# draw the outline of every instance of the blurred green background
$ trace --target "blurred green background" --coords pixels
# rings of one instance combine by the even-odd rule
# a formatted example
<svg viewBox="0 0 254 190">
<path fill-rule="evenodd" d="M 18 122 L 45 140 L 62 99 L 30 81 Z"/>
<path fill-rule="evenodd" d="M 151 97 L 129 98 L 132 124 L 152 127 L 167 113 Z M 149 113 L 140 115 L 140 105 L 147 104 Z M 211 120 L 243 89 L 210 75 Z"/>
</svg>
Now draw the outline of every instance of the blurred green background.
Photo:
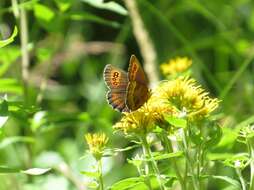
<svg viewBox="0 0 254 190">
<path fill-rule="evenodd" d="M 0 92 L 2 97 L 0 110 L 2 117 L 8 117 L 7 121 L 0 129 L 0 166 L 17 169 L 24 169 L 34 167 L 55 169 L 43 175 L 31 177 L 21 173 L 0 174 L 0 189 L 24 190 L 83 189 L 90 179 L 80 175 L 81 170 L 91 170 L 94 160 L 90 155 L 80 159 L 85 153 L 87 146 L 83 138 L 84 133 L 104 131 L 110 138 L 109 147 L 118 148 L 124 147 L 130 144 L 121 134 L 113 133 L 112 126 L 119 119 L 120 114 L 111 109 L 105 98 L 106 88 L 102 77 L 103 69 L 106 64 L 112 64 L 127 70 L 130 55 L 134 54 L 142 61 L 143 56 L 140 52 L 140 47 L 133 32 L 133 25 L 124 1 L 75 0 L 29 0 L 25 1 L 9 0 L 0 0 L 0 39 L 5 39 L 10 36 L 15 26 L 18 26 L 18 34 L 13 43 L 0 49 Z M 156 65 L 159 71 L 159 65 L 176 56 L 186 56 L 193 59 L 193 75 L 212 95 L 222 100 L 217 116 L 223 128 L 224 136 L 220 144 L 215 147 L 211 153 L 228 153 L 243 152 L 243 145 L 237 142 L 233 131 L 243 124 L 251 124 L 254 120 L 254 75 L 254 65 L 252 61 L 254 54 L 254 1 L 246 0 L 137 0 L 138 10 L 153 44 L 157 55 Z M 118 180 L 128 177 L 137 175 L 136 169 L 125 160 L 135 155 L 135 149 L 120 154 L 113 158 L 105 158 L 104 163 L 105 184 L 110 185 Z M 24 77 L 22 62 L 21 34 L 27 28 L 22 26 L 23 21 L 27 22 L 28 42 L 25 47 L 28 51 L 29 57 L 28 78 Z M 233 169 L 227 168 L 219 162 L 213 162 L 212 173 L 236 177 Z M 222 189 L 228 187 L 226 183 L 209 180 L 209 189 Z"/>
</svg>

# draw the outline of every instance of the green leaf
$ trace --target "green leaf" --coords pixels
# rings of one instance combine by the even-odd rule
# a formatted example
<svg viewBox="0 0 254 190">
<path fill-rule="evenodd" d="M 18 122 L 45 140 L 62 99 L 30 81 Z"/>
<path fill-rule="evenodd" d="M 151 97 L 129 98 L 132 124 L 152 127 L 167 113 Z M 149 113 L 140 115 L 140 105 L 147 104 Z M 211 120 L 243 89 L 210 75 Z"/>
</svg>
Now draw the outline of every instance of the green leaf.
<svg viewBox="0 0 254 190">
<path fill-rule="evenodd" d="M 179 118 L 171 116 L 166 116 L 165 118 L 168 123 L 176 127 L 182 128 L 186 128 L 187 126 L 187 121 L 185 119 L 181 118 Z"/>
<path fill-rule="evenodd" d="M 224 181 L 232 185 L 238 189 L 241 190 L 241 186 L 239 182 L 238 181 L 227 176 L 218 176 L 212 175 L 211 177 L 215 179 L 219 179 Z"/>
<path fill-rule="evenodd" d="M 50 168 L 29 168 L 31 169 L 23 170 L 20 172 L 26 174 L 31 175 L 41 175 L 46 173 L 52 169 Z"/>
<path fill-rule="evenodd" d="M 135 145 L 129 146 L 121 149 L 117 148 L 113 150 L 116 152 L 122 152 L 130 150 L 135 148 L 140 147 L 139 143 L 138 145 Z"/>
<path fill-rule="evenodd" d="M 20 51 L 19 47 L 15 46 L 11 45 L 13 46 L 7 46 L 4 48 L 0 49 L 0 63 L 1 61 L 0 68 L 0 77 L 2 77 L 8 70 L 14 61 L 16 61 L 19 56 L 21 55 L 21 51 Z"/>
<path fill-rule="evenodd" d="M 12 34 L 9 38 L 5 40 L 1 40 L 0 43 L 0 48 L 1 48 L 9 44 L 14 41 L 14 39 L 17 35 L 18 34 L 18 30 L 16 26 L 15 26 Z"/>
<path fill-rule="evenodd" d="M 7 121 L 9 117 L 7 116 L 0 116 L 0 130 L 2 128 Z"/>
<path fill-rule="evenodd" d="M 7 116 L 8 114 L 8 102 L 5 100 L 3 100 L 0 104 L 0 116 Z"/>
<path fill-rule="evenodd" d="M 8 102 L 5 100 L 3 100 L 0 104 L 0 128 L 2 128 L 7 121 L 8 119 Z"/>
<path fill-rule="evenodd" d="M 85 171 L 81 171 L 80 173 L 85 175 L 89 177 L 96 178 L 97 178 L 101 175 L 97 172 L 91 172 Z"/>
<path fill-rule="evenodd" d="M 1 79 L 0 80 L 0 93 L 6 93 L 10 92 L 8 93 L 22 94 L 23 91 L 21 86 L 16 79 L 7 78 L 3 78 Z"/>
<path fill-rule="evenodd" d="M 84 2 L 96 8 L 101 9 L 109 10 L 122 15 L 127 15 L 128 12 L 127 11 L 125 8 L 115 2 L 112 1 L 108 2 L 103 2 L 103 0 L 81 0 Z"/>
<path fill-rule="evenodd" d="M 183 151 L 180 151 L 171 153 L 163 154 L 159 153 L 162 155 L 154 156 L 153 159 L 157 161 L 160 160 L 172 158 L 177 157 L 179 157 L 183 155 Z"/>
<path fill-rule="evenodd" d="M 0 173 L 19 173 L 20 171 L 20 169 L 15 168 L 11 168 L 4 166 L 0 166 Z"/>
<path fill-rule="evenodd" d="M 207 156 L 209 160 L 224 160 L 233 156 L 235 155 L 232 153 L 220 152 L 222 153 L 208 153 Z"/>
<path fill-rule="evenodd" d="M 72 1 L 73 0 L 55 0 L 55 2 L 57 5 L 57 6 L 61 12 L 65 12 L 66 11 L 70 8 Z"/>
<path fill-rule="evenodd" d="M 36 5 L 35 3 L 34 9 L 34 13 L 36 18 L 43 21 L 48 22 L 49 22 L 55 17 L 55 13 L 48 7 L 38 3 Z"/>
<path fill-rule="evenodd" d="M 79 12 L 75 11 L 77 12 L 66 13 L 65 16 L 66 17 L 73 20 L 80 21 L 89 21 L 105 25 L 110 26 L 114 28 L 119 28 L 120 24 L 114 21 L 110 21 L 105 19 L 92 14 L 87 12 Z"/>
<path fill-rule="evenodd" d="M 31 128 L 33 132 L 34 130 L 34 132 L 40 127 L 44 124 L 46 123 L 46 121 L 45 117 L 47 112 L 45 111 L 40 111 L 36 113 L 35 113 L 32 119 L 31 124 Z"/>
<path fill-rule="evenodd" d="M 19 142 L 34 143 L 35 141 L 35 139 L 31 137 L 15 136 L 13 137 L 9 137 L 5 138 L 2 142 L 1 140 L 0 147 L 0 149 L 2 149 L 11 144 Z"/>
<path fill-rule="evenodd" d="M 88 186 L 89 189 L 98 189 L 99 185 L 97 181 L 93 181 L 89 183 Z"/>
<path fill-rule="evenodd" d="M 237 168 L 244 169 L 248 164 L 249 166 L 250 161 L 248 153 L 238 153 L 233 156 L 226 159 L 223 163 L 227 166 L 237 169 L 239 169 Z"/>
<path fill-rule="evenodd" d="M 144 181 L 144 179 L 140 177 L 134 177 L 132 178 L 128 178 L 117 182 L 111 186 L 110 190 L 127 190 L 127 189 L 129 190 L 138 185 L 145 184 Z"/>
</svg>

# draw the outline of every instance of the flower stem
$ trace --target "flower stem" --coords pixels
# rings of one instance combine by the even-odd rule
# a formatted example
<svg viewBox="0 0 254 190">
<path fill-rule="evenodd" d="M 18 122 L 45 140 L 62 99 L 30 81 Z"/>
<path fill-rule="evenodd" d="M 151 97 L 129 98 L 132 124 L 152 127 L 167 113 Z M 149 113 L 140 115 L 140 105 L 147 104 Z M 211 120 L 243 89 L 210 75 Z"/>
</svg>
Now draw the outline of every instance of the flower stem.
<svg viewBox="0 0 254 190">
<path fill-rule="evenodd" d="M 152 190 L 152 188 L 149 175 L 149 167 L 148 162 L 145 162 L 145 174 L 146 178 L 145 176 L 145 182 L 149 190 Z M 146 155 L 147 155 L 147 152 L 145 146 L 142 146 L 143 150 L 143 154 Z"/>
<path fill-rule="evenodd" d="M 253 143 L 254 145 L 253 139 L 249 138 L 248 140 L 247 138 L 247 143 L 249 151 L 250 161 L 251 159 L 250 164 L 250 190 L 254 189 L 254 147 Z"/>
<path fill-rule="evenodd" d="M 104 190 L 104 187 L 102 175 L 102 160 L 100 160 L 102 159 L 98 160 L 98 171 L 99 175 L 98 179 L 99 185 L 99 190 Z"/>
<path fill-rule="evenodd" d="M 186 158 L 186 162 L 187 168 L 185 169 L 189 169 L 190 175 L 191 173 L 191 177 L 193 188 L 194 190 L 198 190 L 199 185 L 197 177 L 195 173 L 195 171 L 193 167 L 193 164 L 190 158 L 189 151 L 188 143 L 187 138 L 187 132 L 184 128 L 183 130 L 183 141 L 185 156 Z"/>
<path fill-rule="evenodd" d="M 246 185 L 243 177 L 241 173 L 240 168 L 239 170 L 237 167 L 236 172 L 240 180 L 242 188 L 242 190 L 246 190 Z"/>
<path fill-rule="evenodd" d="M 28 42 L 28 30 L 27 17 L 25 8 L 21 7 L 23 8 L 20 8 L 20 33 L 21 45 L 21 49 L 22 57 L 21 55 L 22 71 L 22 75 L 24 94 L 24 101 L 26 105 L 28 102 L 28 84 L 29 70 L 28 72 L 29 65 L 29 61 Z M 21 2 L 23 2 L 22 0 Z"/>
<path fill-rule="evenodd" d="M 172 160 L 173 166 L 176 173 L 178 179 L 180 183 L 181 187 L 182 190 L 186 190 L 186 186 L 182 176 L 181 177 L 180 171 L 175 158 L 173 156 Z M 163 140 L 165 143 L 165 148 L 168 153 L 172 153 L 173 151 L 172 145 L 171 141 L 170 141 L 165 133 L 163 133 L 162 136 Z"/>
<path fill-rule="evenodd" d="M 142 139 L 142 144 L 145 150 L 146 154 L 146 155 L 151 162 L 151 165 L 154 171 L 157 178 L 158 184 L 159 182 L 160 190 L 164 190 L 165 188 L 163 184 L 159 169 L 158 168 L 157 164 L 154 159 L 151 152 L 149 145 L 147 141 L 146 137 L 145 135 Z"/>
</svg>

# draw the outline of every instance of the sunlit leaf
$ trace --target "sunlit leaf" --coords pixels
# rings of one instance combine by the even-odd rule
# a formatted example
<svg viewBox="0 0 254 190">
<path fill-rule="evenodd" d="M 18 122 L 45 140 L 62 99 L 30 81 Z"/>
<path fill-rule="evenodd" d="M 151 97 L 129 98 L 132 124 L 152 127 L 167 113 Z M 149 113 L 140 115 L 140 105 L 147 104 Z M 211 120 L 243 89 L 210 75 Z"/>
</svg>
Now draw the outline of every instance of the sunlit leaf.
<svg viewBox="0 0 254 190">
<path fill-rule="evenodd" d="M 132 177 L 134 178 L 129 178 L 119 181 L 112 185 L 110 189 L 113 190 L 124 190 L 131 189 L 131 188 L 136 186 L 140 184 L 144 184 L 144 179 L 140 177 Z"/>
<path fill-rule="evenodd" d="M 17 46 L 11 45 L 13 46 L 7 46 L 4 48 L 0 48 L 0 62 L 3 64 L 0 64 L 0 76 L 2 76 L 7 72 L 10 67 L 14 62 L 21 54 L 21 52 L 18 46 Z"/>
<path fill-rule="evenodd" d="M 46 122 L 45 115 L 46 117 L 46 112 L 44 111 L 38 111 L 40 112 L 35 113 L 32 119 L 31 124 L 31 129 L 34 131 L 36 131 L 40 126 Z"/>
<path fill-rule="evenodd" d="M 139 145 L 134 145 L 130 146 L 124 148 L 120 148 L 122 149 L 118 148 L 114 149 L 114 151 L 118 152 L 122 152 L 130 150 L 141 146 Z"/>
<path fill-rule="evenodd" d="M 1 78 L 0 81 L 0 93 L 8 93 L 8 92 L 12 93 L 21 94 L 23 92 L 22 89 L 21 85 L 20 85 L 16 79 L 6 78 Z"/>
<path fill-rule="evenodd" d="M 96 15 L 90 14 L 92 13 L 84 12 L 79 12 L 75 11 L 77 12 L 66 13 L 65 16 L 70 19 L 78 21 L 88 21 L 97 23 L 109 26 L 116 28 L 119 28 L 120 24 L 114 21 L 107 20 Z"/>
<path fill-rule="evenodd" d="M 4 139 L 4 140 L 0 142 L 0 149 L 4 148 L 9 145 L 15 143 L 20 142 L 31 143 L 35 142 L 35 139 L 31 137 L 15 136 L 11 136 L 13 137 L 8 137 Z"/>
<path fill-rule="evenodd" d="M 48 7 L 44 5 L 37 3 L 34 7 L 34 13 L 36 17 L 37 18 L 44 21 L 48 22 L 52 20 L 55 16 L 55 13 Z"/>
<path fill-rule="evenodd" d="M 63 12 L 67 11 L 70 7 L 73 0 L 55 0 L 55 2 L 60 10 L 62 12 Z"/>
<path fill-rule="evenodd" d="M 241 190 L 241 186 L 239 182 L 238 181 L 227 176 L 218 176 L 212 175 L 211 177 L 215 179 L 223 180 L 224 181 L 232 185 L 238 189 Z"/>
<path fill-rule="evenodd" d="M 231 153 L 222 152 L 220 153 L 208 153 L 207 157 L 208 157 L 209 160 L 224 160 L 233 156 L 235 154 Z"/>
<path fill-rule="evenodd" d="M 107 2 L 103 2 L 103 0 L 81 0 L 86 3 L 87 3 L 92 6 L 96 8 L 108 10 L 115 12 L 122 15 L 127 15 L 127 13 L 128 13 L 126 9 L 119 4 L 115 2 L 111 1 Z"/>
<path fill-rule="evenodd" d="M 45 168 L 47 169 L 41 168 L 32 168 L 25 170 L 24 170 L 20 172 L 25 174 L 32 175 L 41 175 L 46 173 L 52 169 L 50 168 Z"/>
<path fill-rule="evenodd" d="M 81 171 L 80 173 L 85 175 L 89 177 L 93 177 L 98 178 L 100 174 L 97 172 L 91 172 L 85 171 Z"/>
<path fill-rule="evenodd" d="M 6 166 L 0 166 L 0 173 L 19 173 L 20 171 L 20 169 L 14 168 L 10 168 Z"/>
<path fill-rule="evenodd" d="M 7 116 L 0 116 L 0 128 L 2 128 L 7 121 L 9 117 Z"/>
<path fill-rule="evenodd" d="M 44 151 L 44 152 L 37 156 L 35 162 L 36 165 L 44 168 L 53 168 L 60 165 L 60 163 L 64 163 L 64 160 L 60 154 L 56 152 L 50 151 Z"/>
<path fill-rule="evenodd" d="M 153 159 L 158 161 L 159 160 L 167 159 L 177 157 L 179 157 L 183 155 L 183 152 L 182 151 L 178 151 L 178 152 L 169 153 L 163 154 L 157 155 L 159 156 L 154 156 L 154 158 Z"/>
<path fill-rule="evenodd" d="M 227 166 L 234 168 L 238 168 L 243 169 L 248 165 L 249 165 L 250 161 L 249 157 L 247 153 L 240 153 L 233 155 L 233 156 L 226 159 L 223 163 Z"/>
<path fill-rule="evenodd" d="M 98 189 L 99 185 L 97 181 L 93 181 L 89 183 L 88 186 L 89 188 L 94 189 Z"/>
<path fill-rule="evenodd" d="M 187 124 L 187 121 L 185 119 L 181 118 L 179 118 L 171 116 L 166 116 L 165 118 L 168 123 L 176 127 L 182 128 L 186 128 Z"/>
<path fill-rule="evenodd" d="M 4 40 L 0 40 L 0 48 L 1 48 L 9 44 L 14 41 L 14 39 L 17 35 L 18 34 L 18 30 L 16 26 L 15 26 L 12 34 L 9 38 Z"/>
</svg>

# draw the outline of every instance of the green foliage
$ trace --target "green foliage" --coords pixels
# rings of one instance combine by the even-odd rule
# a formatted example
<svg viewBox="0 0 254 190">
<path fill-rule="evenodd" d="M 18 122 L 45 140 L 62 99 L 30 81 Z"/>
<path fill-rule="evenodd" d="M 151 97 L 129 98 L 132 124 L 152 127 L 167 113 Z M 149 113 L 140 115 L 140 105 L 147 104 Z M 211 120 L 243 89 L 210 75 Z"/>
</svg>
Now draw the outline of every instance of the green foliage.
<svg viewBox="0 0 254 190">
<path fill-rule="evenodd" d="M 250 190 L 254 189 L 254 134 L 253 130 L 254 116 L 254 80 L 253 76 L 254 4 L 252 0 L 236 0 L 232 1 L 220 0 L 192 0 L 172 1 L 158 0 L 154 1 L 142 0 L 135 1 L 143 24 L 141 28 L 148 33 L 155 50 L 156 57 L 155 66 L 159 70 L 160 64 L 178 56 L 186 56 L 193 60 L 191 71 L 183 74 L 186 76 L 190 75 L 209 92 L 211 97 L 218 97 L 221 101 L 216 114 L 194 122 L 187 117 L 188 113 L 181 109 L 182 116 L 165 115 L 165 123 L 156 122 L 157 128 L 145 137 L 129 136 L 114 132 L 112 127 L 119 119 L 121 115 L 111 109 L 106 100 L 106 89 L 103 79 L 103 68 L 107 63 L 124 69 L 128 68 L 127 61 L 131 54 L 136 54 L 143 64 L 151 54 L 147 53 L 147 42 L 141 43 L 138 36 L 144 37 L 143 31 L 138 30 L 134 23 L 140 20 L 131 14 L 125 1 L 111 0 L 53 0 L 36 0 L 16 1 L 1 0 L 0 5 L 0 175 L 0 190 L 13 189 L 27 190 L 52 189 L 70 190 L 97 189 L 104 185 L 103 189 L 121 190 L 174 189 L 224 189 L 243 189 Z M 87 133 L 104 132 L 110 140 L 102 155 L 101 163 L 94 161 L 82 136 Z M 175 76 L 169 76 L 169 80 L 174 80 Z M 160 74 L 160 80 L 166 79 Z"/>
<path fill-rule="evenodd" d="M 18 32 L 18 30 L 16 26 L 15 25 L 13 32 L 9 38 L 4 40 L 0 40 L 0 48 L 1 48 L 13 42 L 15 37 L 17 36 Z"/>
<path fill-rule="evenodd" d="M 113 1 L 105 2 L 102 1 L 104 0 L 81 0 L 86 3 L 87 3 L 92 6 L 96 8 L 108 10 L 115 12 L 122 15 L 127 15 L 127 10 L 119 4 Z"/>
</svg>

